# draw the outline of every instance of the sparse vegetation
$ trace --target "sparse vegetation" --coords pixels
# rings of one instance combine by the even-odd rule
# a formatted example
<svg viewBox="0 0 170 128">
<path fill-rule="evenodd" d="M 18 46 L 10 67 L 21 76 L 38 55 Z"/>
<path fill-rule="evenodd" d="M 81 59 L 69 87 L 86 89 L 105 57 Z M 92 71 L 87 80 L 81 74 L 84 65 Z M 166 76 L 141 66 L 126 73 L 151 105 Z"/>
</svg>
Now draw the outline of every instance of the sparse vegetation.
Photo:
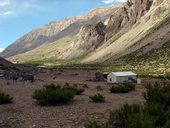
<svg viewBox="0 0 170 128">
<path fill-rule="evenodd" d="M 0 106 L 0 127 L 60 127 L 81 127 L 83 124 L 85 128 L 170 128 L 170 85 L 168 85 L 170 78 L 170 11 L 170 1 L 166 0 L 147 0 L 149 1 L 128 0 L 125 4 L 108 7 L 103 7 L 93 10 L 86 14 L 79 17 L 65 18 L 60 21 L 55 21 L 35 30 L 19 39 L 5 50 L 1 55 L 16 63 L 22 63 L 56 69 L 37 68 L 33 66 L 21 65 L 16 65 L 8 67 L 8 63 L 0 64 L 0 83 L 2 90 L 10 90 L 10 95 L 0 91 L 0 104 L 11 103 L 13 98 L 10 96 L 15 96 L 16 100 L 16 104 Z M 140 83 L 135 92 L 135 84 L 131 83 L 112 85 L 110 89 L 110 93 L 123 93 L 134 92 L 127 94 L 110 94 L 108 87 L 104 82 L 107 78 L 101 73 L 95 77 L 93 72 L 98 72 L 102 70 L 110 71 L 108 72 L 130 70 L 136 72 L 138 76 L 160 78 L 161 80 L 146 78 L 148 79 L 141 78 L 142 84 L 147 83 L 153 83 L 158 80 L 162 83 L 151 84 L 143 87 Z M 77 96 L 73 105 L 40 108 L 31 103 L 32 99 L 28 97 L 33 90 L 36 89 L 32 96 L 38 105 L 45 106 L 66 104 L 71 103 L 76 95 L 82 95 L 86 88 L 85 96 Z M 36 79 L 35 83 L 26 83 L 23 76 L 24 74 L 34 74 Z M 57 83 L 67 83 L 63 86 L 52 84 L 47 85 L 40 89 L 42 83 L 47 83 L 50 81 Z M 95 117 L 96 120 L 90 120 L 84 125 L 85 117 Z M 19 77 L 18 82 L 11 78 L 14 74 Z M 44 3 L 36 2 L 39 7 L 44 6 Z M 124 105 L 116 110 L 122 103 L 130 103 Z M 103 94 L 91 94 L 97 91 Z M 106 95 L 108 102 L 102 104 L 105 100 Z M 64 69 L 79 69 L 76 71 Z M 111 109 L 110 117 L 106 118 L 109 113 Z M 142 99 L 141 92 L 145 92 Z M 43 8 L 44 15 L 50 12 L 45 12 Z M 109 119 L 104 123 L 102 122 L 106 119 Z M 23 77 L 23 82 L 19 81 Z M 132 104 L 137 102 L 141 104 Z M 87 102 L 92 99 L 92 102 Z M 109 1 L 104 0 L 105 3 Z"/>
<path fill-rule="evenodd" d="M 170 46 L 170 41 L 168 41 L 160 48 L 151 50 L 151 51 L 145 54 L 143 54 L 142 50 L 144 49 L 142 48 L 139 50 L 125 56 L 126 57 L 121 58 L 118 60 L 114 61 L 112 67 L 107 67 L 106 65 L 100 64 L 81 64 L 79 63 L 81 59 L 77 58 L 70 61 L 71 60 L 61 60 L 54 58 L 45 59 L 36 61 L 33 60 L 25 63 L 28 64 L 40 66 L 50 67 L 51 68 L 55 67 L 69 69 L 86 69 L 104 71 L 125 71 L 130 70 L 136 72 L 139 76 L 146 77 L 162 78 L 166 79 L 170 79 L 170 70 L 169 72 L 170 66 L 170 58 L 169 60 L 170 52 L 169 48 Z"/>
<path fill-rule="evenodd" d="M 110 117 L 107 123 L 107 128 L 113 127 L 118 128 L 129 128 L 128 125 L 129 127 L 129 123 L 127 123 L 132 121 L 128 120 L 131 118 L 129 117 L 133 117 L 132 116 L 140 113 L 142 109 L 141 106 L 137 105 L 132 105 L 132 106 L 127 104 L 126 103 L 123 107 L 110 113 Z"/>
<path fill-rule="evenodd" d="M 89 120 L 85 125 L 85 128 L 102 128 L 102 125 L 97 122 L 98 121 L 93 120 Z"/>
<path fill-rule="evenodd" d="M 61 89 L 61 86 L 60 85 L 50 84 L 49 85 L 45 85 L 45 88 L 48 90 L 52 89 L 51 90 Z"/>
<path fill-rule="evenodd" d="M 105 98 L 102 94 L 98 93 L 99 94 L 96 94 L 92 96 L 89 97 L 92 101 L 96 103 L 100 103 L 105 102 Z"/>
<path fill-rule="evenodd" d="M 3 104 L 7 104 L 12 103 L 12 99 L 13 99 L 10 95 L 6 94 L 2 91 L 0 89 L 0 105 Z"/>
<path fill-rule="evenodd" d="M 169 60 L 170 52 L 170 48 L 169 50 L 170 45 L 170 41 L 168 41 L 160 48 L 151 50 L 151 51 L 145 54 L 143 53 L 143 49 L 146 47 L 139 49 L 141 50 L 136 51 L 133 53 L 129 54 L 122 58 L 118 61 L 117 60 L 117 65 L 123 64 L 124 65 L 122 70 L 130 70 L 134 71 L 140 75 L 141 76 L 147 76 L 151 77 L 160 78 L 169 79 L 170 73 L 169 68 L 170 70 L 170 58 Z M 128 65 L 127 63 L 128 61 Z"/>
<path fill-rule="evenodd" d="M 75 91 L 71 89 L 65 88 L 61 88 L 60 86 L 56 86 L 52 84 L 50 85 L 48 85 L 41 89 L 37 90 L 36 89 L 32 97 L 34 98 L 32 99 L 35 99 L 38 104 L 44 106 L 49 105 L 53 105 L 64 104 L 68 103 L 73 99 L 75 95 Z"/>
<path fill-rule="evenodd" d="M 161 85 L 157 83 L 153 84 L 155 85 L 150 85 L 146 86 L 147 91 L 144 93 L 144 97 L 148 103 L 155 103 L 160 104 L 164 106 L 166 108 L 170 107 L 170 85 Z"/>
<path fill-rule="evenodd" d="M 131 105 L 125 104 L 124 106 L 117 110 L 112 111 L 110 114 L 109 120 L 107 121 L 103 127 L 104 128 L 169 128 L 170 126 L 170 109 L 169 111 L 170 105 L 170 85 L 165 85 L 163 86 L 157 83 L 155 84 L 146 86 L 146 91 L 144 94 L 144 98 L 146 99 L 146 103 L 143 105 L 135 105 L 137 104 Z"/>
<path fill-rule="evenodd" d="M 135 90 L 135 84 L 131 83 L 126 83 L 122 84 L 112 85 L 111 89 L 110 87 L 110 92 L 113 93 L 128 93 L 130 91 Z"/>
<path fill-rule="evenodd" d="M 84 91 L 84 89 L 77 89 L 76 94 L 77 95 L 81 95 Z"/>
<path fill-rule="evenodd" d="M 84 70 L 82 69 L 86 70 L 88 69 L 93 70 L 100 69 L 106 66 L 99 64 L 82 64 L 80 63 L 80 59 L 78 58 L 76 58 L 72 60 L 65 60 L 53 58 L 47 58 L 49 59 L 35 60 L 24 62 L 24 64 L 39 66 L 41 66 L 50 68 L 54 68 L 58 67 L 56 68 L 71 69 L 80 69 Z"/>
<path fill-rule="evenodd" d="M 69 87 L 64 87 L 65 90 L 69 90 L 72 91 L 77 95 L 81 95 L 84 91 L 85 90 L 81 88 Z"/>
</svg>

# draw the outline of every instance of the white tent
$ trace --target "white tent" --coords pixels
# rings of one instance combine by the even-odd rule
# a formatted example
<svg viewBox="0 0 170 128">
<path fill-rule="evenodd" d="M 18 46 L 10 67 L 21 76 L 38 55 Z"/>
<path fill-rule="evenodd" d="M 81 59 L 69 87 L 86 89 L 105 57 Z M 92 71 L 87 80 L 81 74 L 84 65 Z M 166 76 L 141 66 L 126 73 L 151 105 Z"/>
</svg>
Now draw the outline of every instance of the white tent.
<svg viewBox="0 0 170 128">
<path fill-rule="evenodd" d="M 134 73 L 130 71 L 126 72 L 113 72 L 109 73 L 109 75 L 107 77 L 107 82 L 110 83 L 122 83 L 129 82 L 133 82 L 137 80 L 137 74 Z"/>
</svg>

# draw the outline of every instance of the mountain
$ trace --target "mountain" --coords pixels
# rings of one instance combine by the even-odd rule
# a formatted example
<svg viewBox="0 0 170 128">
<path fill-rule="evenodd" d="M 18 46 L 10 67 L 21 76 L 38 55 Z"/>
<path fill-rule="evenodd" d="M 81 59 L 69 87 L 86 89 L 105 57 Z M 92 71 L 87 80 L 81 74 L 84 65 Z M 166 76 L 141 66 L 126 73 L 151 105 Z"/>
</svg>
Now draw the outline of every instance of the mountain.
<svg viewBox="0 0 170 128">
<path fill-rule="evenodd" d="M 110 16 L 108 15 L 103 18 L 103 13 L 99 13 L 103 19 L 96 22 L 88 22 L 92 20 L 87 18 L 85 23 L 79 26 L 79 28 L 75 34 L 71 36 L 64 36 L 58 40 L 54 40 L 50 43 L 43 44 L 43 45 L 25 53 L 10 57 L 8 59 L 14 62 L 25 62 L 32 61 L 53 59 L 54 60 L 64 59 L 69 60 L 76 60 L 77 63 L 100 63 L 110 65 L 127 65 L 137 69 L 139 68 L 143 70 L 148 66 L 145 70 L 152 69 L 156 69 L 152 65 L 147 66 L 152 63 L 159 64 L 160 68 L 156 68 L 160 70 L 166 67 L 162 64 L 167 61 L 170 56 L 169 52 L 164 52 L 169 48 L 170 36 L 170 0 L 128 0 L 127 2 L 112 12 Z M 158 55 L 160 56 L 158 58 L 154 57 Z M 166 66 L 167 70 L 170 69 Z M 69 28 L 73 25 L 71 25 L 67 28 Z M 69 33 L 71 31 L 66 31 Z"/>
<path fill-rule="evenodd" d="M 8 67 L 14 67 L 14 65 L 10 62 L 0 57 L 0 70 Z"/>
<path fill-rule="evenodd" d="M 7 57 L 11 56 L 28 51 L 40 46 L 41 45 L 45 43 L 52 37 L 58 33 L 63 30 L 71 24 L 77 20 L 76 17 L 74 17 L 67 19 L 67 18 L 56 22 L 52 22 L 46 25 L 41 28 L 36 29 L 22 37 L 15 42 L 4 50 L 0 55 L 3 57 Z"/>
<path fill-rule="evenodd" d="M 123 56 L 139 50 L 142 50 L 141 54 L 143 55 L 151 50 L 159 48 L 165 43 L 169 41 L 170 39 L 169 35 L 169 31 L 170 7 L 170 1 L 168 0 L 156 0 L 152 1 L 148 0 L 132 0 L 128 5 L 129 1 L 127 4 L 123 10 L 124 13 L 119 13 L 115 16 L 120 17 L 124 17 L 120 20 L 121 22 L 120 27 L 118 32 L 112 36 L 110 40 L 108 41 L 94 52 L 87 56 L 83 61 L 84 62 L 100 62 L 104 61 L 108 62 L 113 63 L 114 60 Z M 122 29 L 121 27 L 124 20 L 127 20 L 126 23 Z M 111 19 L 111 23 L 113 20 L 113 24 L 114 26 L 115 21 L 119 20 L 119 17 L 114 20 Z M 115 29 L 113 29 L 112 33 L 113 31 L 114 33 Z M 112 27 L 110 28 L 115 28 L 116 27 Z M 127 8 L 126 6 L 130 6 Z M 142 14 L 139 12 L 143 12 Z"/>
<path fill-rule="evenodd" d="M 32 50 L 44 44 L 45 44 L 56 41 L 64 37 L 69 36 L 74 36 L 78 33 L 80 28 L 84 25 L 89 23 L 90 24 L 95 24 L 99 21 L 101 21 L 107 17 L 108 17 L 116 10 L 121 6 L 118 5 L 114 5 L 116 6 L 104 7 L 98 8 L 90 11 L 89 13 L 79 16 L 72 17 L 59 20 L 60 21 L 55 21 L 50 23 L 27 34 L 22 37 L 15 42 L 4 50 L 0 55 L 5 58 L 19 54 L 24 53 L 28 51 Z"/>
</svg>

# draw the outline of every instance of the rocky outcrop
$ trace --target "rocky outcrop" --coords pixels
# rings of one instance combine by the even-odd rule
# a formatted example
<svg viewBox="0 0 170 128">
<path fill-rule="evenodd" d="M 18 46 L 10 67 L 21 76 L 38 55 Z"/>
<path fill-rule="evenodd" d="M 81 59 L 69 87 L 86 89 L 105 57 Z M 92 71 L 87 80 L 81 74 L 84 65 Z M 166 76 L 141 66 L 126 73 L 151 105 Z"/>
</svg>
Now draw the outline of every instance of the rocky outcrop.
<svg viewBox="0 0 170 128">
<path fill-rule="evenodd" d="M 7 67 L 10 67 L 15 66 L 13 64 L 4 59 L 0 57 L 0 70 Z"/>
<path fill-rule="evenodd" d="M 74 45 L 74 46 L 87 51 L 91 51 L 95 49 L 104 41 L 105 31 L 105 25 L 101 22 L 100 21 L 97 25 L 93 25 L 89 24 L 86 25 L 81 28 L 79 34 L 78 32 L 77 37 L 74 42 L 75 42 Z"/>
<path fill-rule="evenodd" d="M 113 14 L 110 18 L 108 22 L 108 24 L 106 28 L 107 35 L 106 36 L 106 40 L 110 39 L 111 37 L 119 31 L 126 26 L 130 26 L 136 23 L 138 19 L 144 15 L 145 15 L 145 14 L 150 8 L 153 2 L 153 0 L 128 0 L 126 4 L 120 9 L 116 11 L 117 12 Z"/>
<path fill-rule="evenodd" d="M 78 38 L 75 42 L 75 46 L 78 45 L 79 47 L 80 48 L 85 50 L 85 49 L 90 51 L 91 50 L 95 50 L 99 45 L 108 40 L 113 36 L 119 31 L 127 26 L 130 26 L 136 23 L 138 20 L 140 18 L 149 10 L 153 2 L 152 0 L 128 0 L 126 4 L 121 8 L 115 12 L 113 14 L 109 19 L 110 20 L 106 19 L 107 23 L 105 27 L 104 22 L 101 22 L 95 26 L 93 25 L 89 25 L 83 26 L 79 33 L 78 34 Z"/>
<path fill-rule="evenodd" d="M 118 5 L 115 5 L 117 6 L 103 7 L 92 10 L 88 13 L 83 15 L 69 18 L 67 18 L 57 21 L 52 22 L 27 34 L 19 39 L 3 51 L 0 55 L 1 56 L 6 58 L 32 50 L 46 43 L 50 43 L 58 40 L 67 36 L 75 36 L 79 31 L 80 27 L 86 24 L 94 24 L 107 18 L 116 10 L 122 6 Z"/>
<path fill-rule="evenodd" d="M 159 48 L 164 44 L 166 43 L 169 35 L 169 27 L 170 26 L 165 23 L 169 22 L 170 12 L 170 1 L 168 0 L 152 0 L 154 1 L 148 0 L 129 0 L 124 6 L 124 7 L 116 11 L 110 18 L 107 25 L 106 26 L 106 39 L 107 41 L 103 43 L 104 44 L 93 52 L 87 55 L 82 61 L 82 63 L 90 63 L 107 62 L 114 63 L 117 58 L 123 57 L 128 54 L 132 53 L 136 51 L 140 51 L 140 49 L 144 47 L 147 49 L 145 53 L 151 50 Z M 165 26 L 164 30 L 162 27 Z"/>
<path fill-rule="evenodd" d="M 60 52 L 60 55 L 58 57 L 62 59 L 73 59 L 77 57 L 81 57 L 84 56 L 89 53 L 92 52 L 100 46 L 104 42 L 105 36 L 105 27 L 106 27 L 103 22 L 100 22 L 96 24 L 87 24 L 81 27 L 79 32 L 75 37 L 70 43 L 71 44 L 69 48 L 65 51 Z"/>
<path fill-rule="evenodd" d="M 153 2 L 153 6 L 157 6 L 161 4 L 164 0 L 154 0 Z"/>
</svg>

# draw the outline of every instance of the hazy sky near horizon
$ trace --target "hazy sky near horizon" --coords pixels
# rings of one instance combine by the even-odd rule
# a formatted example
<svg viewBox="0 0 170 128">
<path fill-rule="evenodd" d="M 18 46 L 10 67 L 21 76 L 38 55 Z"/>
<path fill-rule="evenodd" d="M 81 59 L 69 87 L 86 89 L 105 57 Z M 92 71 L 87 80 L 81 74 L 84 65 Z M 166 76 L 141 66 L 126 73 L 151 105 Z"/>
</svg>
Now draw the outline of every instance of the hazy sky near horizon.
<svg viewBox="0 0 170 128">
<path fill-rule="evenodd" d="M 108 6 L 112 4 L 116 4 L 127 1 L 125 0 L 47 0 L 0 0 L 0 51 L 4 48 L 5 48 L 12 43 L 22 36 L 34 29 L 42 26 L 45 24 L 49 23 L 49 22 L 61 19 L 65 17 L 75 16 L 88 12 L 88 11 L 97 7 L 104 6 Z"/>
</svg>

